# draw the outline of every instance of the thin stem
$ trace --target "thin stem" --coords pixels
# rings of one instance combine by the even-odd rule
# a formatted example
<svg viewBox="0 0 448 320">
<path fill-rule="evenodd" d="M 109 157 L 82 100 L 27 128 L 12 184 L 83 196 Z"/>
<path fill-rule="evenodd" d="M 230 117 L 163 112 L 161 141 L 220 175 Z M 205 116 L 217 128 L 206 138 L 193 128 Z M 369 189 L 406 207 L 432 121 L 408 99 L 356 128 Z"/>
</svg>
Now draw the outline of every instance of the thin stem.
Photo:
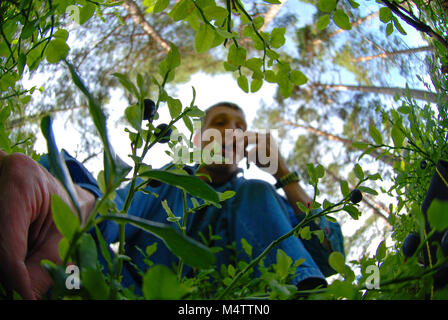
<svg viewBox="0 0 448 320">
<path fill-rule="evenodd" d="M 183 210 L 182 225 L 181 230 L 184 235 L 186 235 L 187 221 L 188 215 L 189 213 L 187 205 L 187 198 L 185 190 L 181 190 L 182 199 L 183 203 Z M 178 272 L 178 278 L 179 282 L 181 281 L 182 277 L 183 268 L 184 264 L 184 260 L 180 257 Z"/>
</svg>

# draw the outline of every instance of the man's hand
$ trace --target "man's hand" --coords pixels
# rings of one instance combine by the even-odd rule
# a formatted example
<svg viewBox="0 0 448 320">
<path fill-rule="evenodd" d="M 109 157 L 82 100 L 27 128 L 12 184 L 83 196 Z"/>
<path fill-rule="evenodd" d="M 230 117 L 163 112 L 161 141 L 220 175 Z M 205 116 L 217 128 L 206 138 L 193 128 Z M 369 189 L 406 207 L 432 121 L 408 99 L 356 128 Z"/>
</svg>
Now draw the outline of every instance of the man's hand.
<svg viewBox="0 0 448 320">
<path fill-rule="evenodd" d="M 51 195 L 55 193 L 73 208 L 69 197 L 60 183 L 44 168 L 27 156 L 19 153 L 8 155 L 0 149 L 0 281 L 7 290 L 15 290 L 25 299 L 38 299 L 51 287 L 51 279 L 48 274 L 40 265 L 41 259 L 48 259 L 56 263 L 61 263 L 58 251 L 58 244 L 62 236 L 56 228 L 51 211 Z M 93 208 L 95 201 L 93 194 L 75 185 L 78 196 L 84 222 Z"/>
<path fill-rule="evenodd" d="M 251 161 L 256 163 L 257 166 L 273 175 L 277 180 L 290 173 L 285 160 L 281 155 L 277 144 L 274 138 L 269 133 L 265 134 L 250 132 L 245 132 L 246 137 L 245 146 L 252 144 L 256 145 L 250 150 L 245 152 L 246 157 Z M 310 205 L 312 200 L 297 182 L 286 185 L 283 188 L 284 191 L 289 203 L 297 214 L 302 214 L 297 205 L 297 202 L 300 202 L 306 206 Z"/>
<path fill-rule="evenodd" d="M 248 159 L 248 160 L 253 162 L 260 168 L 277 178 L 281 177 L 289 172 L 285 161 L 281 155 L 276 140 L 268 133 L 258 133 L 247 131 L 245 134 L 245 146 L 254 145 L 249 151 L 245 151 L 245 155 Z"/>
</svg>

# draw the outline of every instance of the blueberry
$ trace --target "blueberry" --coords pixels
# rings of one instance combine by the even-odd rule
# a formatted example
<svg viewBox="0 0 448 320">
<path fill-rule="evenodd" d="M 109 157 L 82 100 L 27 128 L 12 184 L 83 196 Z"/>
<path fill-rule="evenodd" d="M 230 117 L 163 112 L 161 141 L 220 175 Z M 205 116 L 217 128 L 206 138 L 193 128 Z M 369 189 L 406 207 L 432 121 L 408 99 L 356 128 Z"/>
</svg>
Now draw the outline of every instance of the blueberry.
<svg viewBox="0 0 448 320">
<path fill-rule="evenodd" d="M 151 179 L 147 184 L 147 186 L 154 188 L 158 188 L 162 183 L 161 181 L 153 179 Z"/>
<path fill-rule="evenodd" d="M 193 170 L 189 167 L 190 166 L 184 165 L 183 170 L 185 170 L 189 175 L 193 175 L 194 174 Z"/>
<path fill-rule="evenodd" d="M 170 137 L 172 133 L 172 129 L 170 128 L 168 128 L 167 132 L 164 134 L 163 134 L 168 125 L 163 123 L 157 126 L 155 131 L 155 135 L 158 140 L 159 143 L 166 143 L 170 141 Z"/>
<path fill-rule="evenodd" d="M 353 189 L 350 194 L 350 198 L 351 202 L 355 203 L 355 204 L 360 202 L 363 198 L 361 191 L 358 189 Z"/>
<path fill-rule="evenodd" d="M 155 114 L 156 108 L 154 101 L 150 99 L 144 99 L 144 111 L 143 120 L 149 120 L 149 121 L 153 118 Z"/>
<path fill-rule="evenodd" d="M 416 251 L 420 243 L 420 236 L 416 233 L 410 233 L 406 238 L 403 243 L 402 248 L 403 253 L 405 257 L 411 257 Z"/>
<path fill-rule="evenodd" d="M 421 161 L 419 166 L 421 167 L 419 168 L 423 170 L 426 169 L 427 165 L 427 162 L 424 160 Z"/>
<path fill-rule="evenodd" d="M 448 229 L 444 234 L 441 241 L 441 247 L 444 255 L 447 256 L 448 256 Z"/>
</svg>

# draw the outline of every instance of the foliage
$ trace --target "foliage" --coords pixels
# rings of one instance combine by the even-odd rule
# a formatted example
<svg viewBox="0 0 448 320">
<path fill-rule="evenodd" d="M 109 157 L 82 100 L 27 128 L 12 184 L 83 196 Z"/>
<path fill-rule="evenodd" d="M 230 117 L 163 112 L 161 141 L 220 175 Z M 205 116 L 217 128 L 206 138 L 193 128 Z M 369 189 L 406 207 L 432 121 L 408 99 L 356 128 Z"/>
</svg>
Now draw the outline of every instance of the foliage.
<svg viewBox="0 0 448 320">
<path fill-rule="evenodd" d="M 180 165 L 173 164 L 161 170 L 154 170 L 142 162 L 146 155 L 181 118 L 192 135 L 167 142 L 172 156 L 178 146 L 185 146 L 192 157 L 195 151 L 191 141 L 195 122 L 204 114 L 195 104 L 195 90 L 189 105 L 170 95 L 166 88 L 182 65 L 182 54 L 177 45 L 171 41 L 165 56 L 153 66 L 151 75 L 115 73 L 114 76 L 134 102 L 125 110 L 134 166 L 129 166 L 117 156 L 108 137 L 105 113 L 98 98 L 92 92 L 69 57 L 68 32 L 61 23 L 65 13 L 73 9 L 80 24 L 87 23 L 95 14 L 101 16 L 104 9 L 121 4 L 114 1 L 38 1 L 2 2 L 0 55 L 1 63 L 0 148 L 7 152 L 24 152 L 38 159 L 29 147 L 31 140 L 20 135 L 14 136 L 5 126 L 12 113 L 21 113 L 36 89 L 24 90 L 19 82 L 26 68 L 30 71 L 36 70 L 44 60 L 49 64 L 62 63 L 67 67 L 71 80 L 87 102 L 87 108 L 104 150 L 104 167 L 97 179 L 104 195 L 95 202 L 94 214 L 83 225 L 65 203 L 55 196 L 52 200 L 54 220 L 63 237 L 58 246 L 63 266 L 44 259 L 41 264 L 51 275 L 55 285 L 47 298 L 120 299 L 195 299 L 248 298 L 283 299 L 402 299 L 447 298 L 446 291 L 434 291 L 432 277 L 448 260 L 439 249 L 437 262 L 429 267 L 422 267 L 419 260 L 422 250 L 405 260 L 399 248 L 408 232 L 416 231 L 422 235 L 421 249 L 435 231 L 444 231 L 448 225 L 445 204 L 437 202 L 430 208 L 426 222 L 420 208 L 438 160 L 446 160 L 448 116 L 446 108 L 447 76 L 444 68 L 447 64 L 448 51 L 443 41 L 446 34 L 446 14 L 437 7 L 423 8 L 420 1 L 413 2 L 416 8 L 405 11 L 413 18 L 411 25 L 431 36 L 437 49 L 432 65 L 432 84 L 438 92 L 437 108 L 429 104 L 420 107 L 410 96 L 396 98 L 401 104 L 399 108 L 377 107 L 383 125 L 381 132 L 373 122 L 368 125 L 369 138 L 351 145 L 363 151 L 357 161 L 369 154 L 380 152 L 376 158 L 389 157 L 393 159 L 392 187 L 384 191 L 397 199 L 397 205 L 391 208 L 389 221 L 394 228 L 394 247 L 389 247 L 382 241 L 373 257 L 363 256 L 350 267 L 342 254 L 333 251 L 328 262 L 339 275 L 327 288 L 314 290 L 305 294 L 289 284 L 302 260 L 294 261 L 281 250 L 276 251 L 277 263 L 266 268 L 262 259 L 283 240 L 293 236 L 305 239 L 315 235 L 323 240 L 320 232 L 310 232 L 308 223 L 323 216 L 331 220 L 337 215 L 345 213 L 356 221 L 362 214 L 359 205 L 350 202 L 350 189 L 359 189 L 366 195 L 379 195 L 371 186 L 383 177 L 378 173 L 371 173 L 358 163 L 352 165 L 348 179 L 340 179 L 337 200 L 317 202 L 321 194 L 320 183 L 327 173 L 321 164 L 306 163 L 306 176 L 313 193 L 313 200 L 308 207 L 298 203 L 306 217 L 288 233 L 275 240 L 258 256 L 252 256 L 251 245 L 244 240 L 242 244 L 248 259 L 214 268 L 214 254 L 221 249 L 212 246 L 213 233 L 202 244 L 187 236 L 185 226 L 189 215 L 209 204 L 218 207 L 234 193 L 218 193 L 196 176 L 189 176 Z M 174 25 L 189 26 L 194 34 L 193 47 L 200 55 L 223 45 L 226 51 L 223 61 L 223 69 L 234 74 L 239 87 L 245 92 L 257 92 L 265 81 L 277 84 L 282 97 L 286 99 L 307 82 L 307 76 L 279 51 L 285 43 L 286 27 L 276 27 L 269 32 L 261 30 L 263 17 L 250 15 L 241 0 L 226 1 L 222 7 L 211 0 L 181 0 L 172 5 L 167 1 L 142 1 L 148 13 L 166 13 Z M 142 279 L 142 293 L 138 294 L 120 283 L 123 263 L 134 263 L 124 254 L 124 226 L 128 222 L 162 239 L 180 261 L 174 269 L 157 265 L 150 259 L 157 246 L 141 248 L 148 271 L 137 270 Z M 182 217 L 174 216 L 166 202 L 164 206 L 168 221 L 176 222 L 177 230 L 156 222 L 136 218 L 127 214 L 136 191 L 143 191 L 152 178 L 180 188 L 184 204 L 187 195 L 203 199 L 191 208 L 185 206 Z M 332 0 L 319 0 L 316 5 L 320 12 L 316 25 L 318 30 L 323 31 L 331 22 L 343 30 L 350 30 L 352 11 L 361 5 L 350 0 L 348 4 Z M 71 182 L 52 137 L 51 119 L 43 116 L 40 126 L 46 138 L 52 168 L 76 204 Z M 156 118 L 161 107 L 168 107 L 171 119 L 164 132 L 157 132 L 152 121 L 143 121 L 144 100 L 156 94 Z M 379 15 L 388 35 L 397 30 L 400 34 L 404 33 L 401 23 L 403 8 L 396 2 L 381 1 L 387 6 L 381 8 Z M 119 222 L 119 242 L 117 254 L 111 254 L 97 226 L 104 219 Z M 69 261 L 80 267 L 81 290 L 68 290 L 66 269 Z M 124 182 L 131 184 L 122 209 L 118 210 L 112 200 L 116 190 Z M 378 268 L 380 282 L 370 285 L 371 265 Z M 184 263 L 196 268 L 190 277 L 183 276 Z M 98 249 L 105 259 L 107 270 L 98 262 Z M 251 51 L 241 45 L 243 37 L 251 42 Z M 421 159 L 427 160 L 428 168 L 419 168 Z M 95 230 L 98 246 L 91 235 L 90 230 Z M 149 85 L 155 86 L 157 93 L 149 92 Z M 314 215 L 312 210 L 321 207 L 323 211 Z M 361 276 L 356 278 L 355 268 L 361 269 Z M 430 229 L 427 234 L 425 222 L 429 223 Z M 419 16 L 413 15 L 412 10 L 418 10 Z"/>
</svg>

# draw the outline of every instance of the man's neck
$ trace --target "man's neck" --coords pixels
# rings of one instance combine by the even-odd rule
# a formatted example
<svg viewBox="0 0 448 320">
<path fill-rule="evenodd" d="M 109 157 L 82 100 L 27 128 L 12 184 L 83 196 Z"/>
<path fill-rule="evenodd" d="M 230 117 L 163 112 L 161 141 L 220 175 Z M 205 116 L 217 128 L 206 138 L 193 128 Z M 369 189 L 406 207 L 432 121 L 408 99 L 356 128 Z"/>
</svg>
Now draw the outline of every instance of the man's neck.
<svg viewBox="0 0 448 320">
<path fill-rule="evenodd" d="M 207 177 L 201 176 L 199 177 L 203 180 L 208 183 L 215 185 L 220 185 L 225 183 L 229 181 L 234 176 L 237 171 L 237 169 L 221 167 L 208 166 L 204 166 L 200 168 L 199 167 L 198 173 L 206 174 L 210 177 L 212 181 L 210 182 L 210 181 Z"/>
</svg>

